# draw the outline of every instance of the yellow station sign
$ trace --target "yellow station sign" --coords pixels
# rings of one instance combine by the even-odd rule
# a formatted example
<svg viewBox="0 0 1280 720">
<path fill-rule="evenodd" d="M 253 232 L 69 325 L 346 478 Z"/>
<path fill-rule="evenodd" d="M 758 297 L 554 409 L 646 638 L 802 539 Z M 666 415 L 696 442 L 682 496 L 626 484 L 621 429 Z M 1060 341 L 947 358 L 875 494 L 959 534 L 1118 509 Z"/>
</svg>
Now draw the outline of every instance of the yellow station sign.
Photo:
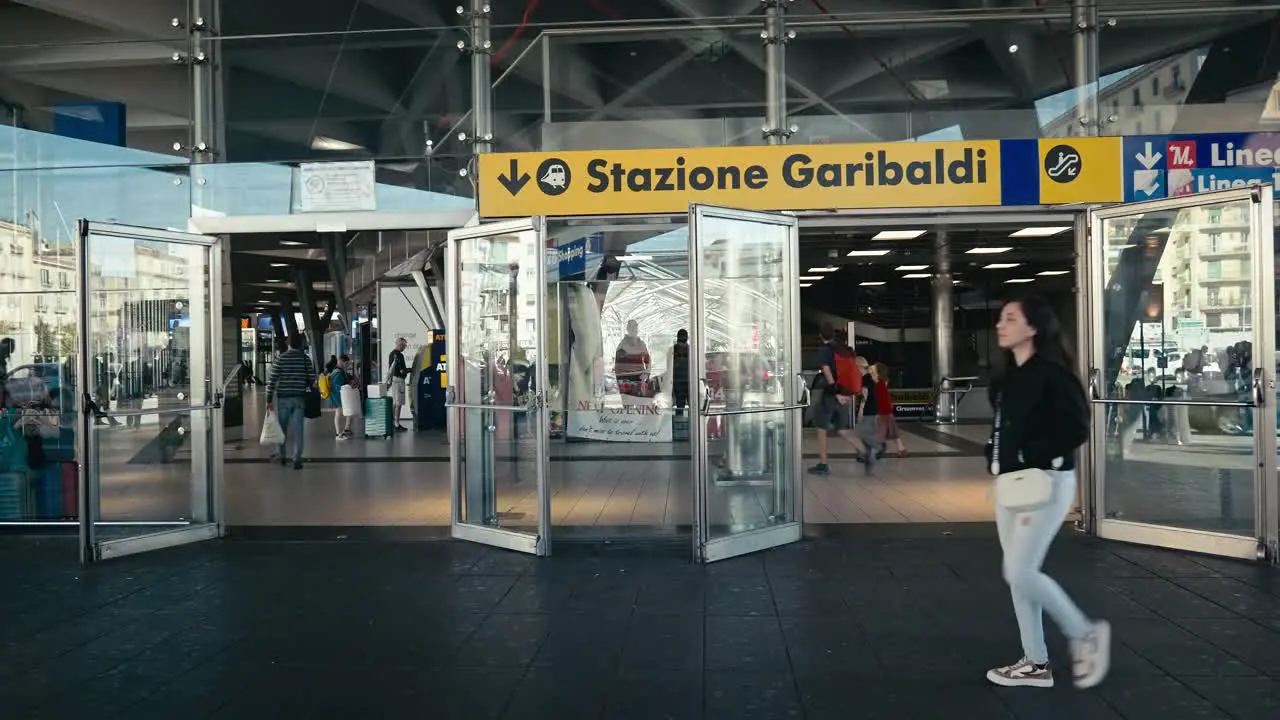
<svg viewBox="0 0 1280 720">
<path fill-rule="evenodd" d="M 1120 201 L 1120 138 L 1085 138 L 1065 140 L 1006 140 L 789 146 L 722 147 L 648 150 L 609 150 L 486 154 L 479 157 L 479 209 L 484 218 L 500 217 L 682 213 L 694 202 L 760 210 L 804 210 L 1022 205 Z"/>
<path fill-rule="evenodd" d="M 480 157 L 480 213 L 487 217 L 669 213 L 686 211 L 691 202 L 764 210 L 807 210 L 861 207 L 922 207 L 944 205 L 1000 205 L 999 140 L 965 143 L 897 143 L 866 145 L 773 146 L 759 147 L 545 153 L 487 154 Z"/>
</svg>

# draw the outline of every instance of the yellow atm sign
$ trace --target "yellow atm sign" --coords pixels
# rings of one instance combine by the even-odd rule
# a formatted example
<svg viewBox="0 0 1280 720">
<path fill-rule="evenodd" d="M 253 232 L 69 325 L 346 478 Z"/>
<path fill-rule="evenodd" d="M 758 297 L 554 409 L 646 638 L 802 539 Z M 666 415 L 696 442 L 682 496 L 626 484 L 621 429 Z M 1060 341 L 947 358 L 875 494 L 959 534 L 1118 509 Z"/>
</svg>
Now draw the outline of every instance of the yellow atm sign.
<svg viewBox="0 0 1280 720">
<path fill-rule="evenodd" d="M 729 147 L 657 150 L 583 151 L 483 154 L 479 160 L 480 214 L 491 219 L 499 217 L 679 213 L 695 202 L 761 210 L 805 210 L 1022 205 L 1120 201 L 1119 176 L 1120 138 L 1090 138 L 1077 141 L 1007 140 L 791 146 Z"/>
</svg>

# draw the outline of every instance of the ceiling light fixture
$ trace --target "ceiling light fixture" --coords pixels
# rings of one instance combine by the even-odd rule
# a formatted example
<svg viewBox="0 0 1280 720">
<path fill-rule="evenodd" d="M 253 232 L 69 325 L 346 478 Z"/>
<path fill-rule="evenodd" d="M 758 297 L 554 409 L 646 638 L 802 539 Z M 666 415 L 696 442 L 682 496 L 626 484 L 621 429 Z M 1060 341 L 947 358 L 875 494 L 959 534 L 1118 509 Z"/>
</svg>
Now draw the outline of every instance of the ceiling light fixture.
<svg viewBox="0 0 1280 720">
<path fill-rule="evenodd" d="M 996 254 L 1010 251 L 1012 247 L 976 247 L 966 251 L 966 254 Z"/>
<path fill-rule="evenodd" d="M 860 283 L 861 286 L 881 286 L 887 284 L 883 281 L 865 281 Z"/>
<path fill-rule="evenodd" d="M 1036 274 L 1042 276 L 1056 276 L 1069 274 L 1070 271 L 1064 270 L 1045 270 L 1047 271 L 1042 271 Z"/>
<path fill-rule="evenodd" d="M 902 271 L 911 272 L 924 270 L 928 269 L 929 265 L 902 265 L 895 268 L 896 271 Z"/>
<path fill-rule="evenodd" d="M 284 280 L 276 279 L 267 279 L 266 282 L 271 283 L 282 283 L 283 281 Z"/>
<path fill-rule="evenodd" d="M 1009 269 L 1019 267 L 1022 263 L 993 263 L 986 265 L 984 269 L 991 270 L 996 270 Z"/>
<path fill-rule="evenodd" d="M 1070 230 L 1071 226 L 1052 226 L 1048 227 L 1030 227 L 1021 229 L 1011 233 L 1010 237 L 1048 237 Z"/>
<path fill-rule="evenodd" d="M 271 263 L 270 266 L 274 268 L 278 268 L 289 267 L 289 263 Z"/>
<path fill-rule="evenodd" d="M 924 234 L 927 230 L 884 230 L 873 236 L 872 240 L 908 240 L 917 238 Z"/>
<path fill-rule="evenodd" d="M 799 280 L 809 282 L 818 281 L 824 279 L 824 276 L 820 275 L 806 275 L 802 276 L 799 276 Z"/>
<path fill-rule="evenodd" d="M 283 240 L 279 242 L 281 245 L 290 246 L 304 246 L 308 243 L 302 241 L 292 240 Z"/>
<path fill-rule="evenodd" d="M 811 287 L 813 283 L 801 283 L 798 287 L 804 288 Z"/>
<path fill-rule="evenodd" d="M 809 268 L 809 272 L 816 273 L 831 273 L 836 272 L 840 269 L 835 266 L 826 266 L 824 267 L 813 267 Z"/>
<path fill-rule="evenodd" d="M 851 251 L 846 255 L 849 257 L 874 257 L 886 255 L 891 251 L 886 249 L 884 250 L 855 250 Z"/>
<path fill-rule="evenodd" d="M 616 258 L 621 262 L 647 262 L 653 260 L 653 256 L 643 255 L 623 255 Z"/>
<path fill-rule="evenodd" d="M 927 279 L 932 277 L 932 275 L 927 273 L 909 273 L 902 276 L 905 279 Z"/>
<path fill-rule="evenodd" d="M 1030 283 L 1034 281 L 1032 278 L 1013 278 L 1005 281 L 1006 284 L 1015 284 Z"/>
<path fill-rule="evenodd" d="M 315 136 L 311 143 L 311 149 L 315 150 L 330 151 L 348 151 L 367 150 L 363 146 L 329 137 L 323 136 Z"/>
</svg>

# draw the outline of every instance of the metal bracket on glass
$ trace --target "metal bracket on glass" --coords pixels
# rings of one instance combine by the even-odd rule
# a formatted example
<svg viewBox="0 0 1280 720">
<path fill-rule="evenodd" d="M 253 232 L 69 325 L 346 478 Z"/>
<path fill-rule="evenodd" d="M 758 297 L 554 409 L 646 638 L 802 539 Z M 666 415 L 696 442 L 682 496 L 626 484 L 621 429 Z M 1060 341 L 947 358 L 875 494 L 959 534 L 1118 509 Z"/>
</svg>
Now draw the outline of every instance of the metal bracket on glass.
<svg viewBox="0 0 1280 720">
<path fill-rule="evenodd" d="M 1101 383 L 1102 375 L 1101 370 L 1091 367 L 1090 372 L 1089 387 L 1090 395 L 1092 400 L 1098 400 L 1102 399 L 1101 388 Z"/>
<path fill-rule="evenodd" d="M 711 401 L 711 396 L 708 382 L 706 378 L 699 378 L 699 385 L 701 401 L 701 414 L 705 415 L 709 412 Z"/>
<path fill-rule="evenodd" d="M 213 401 L 212 406 L 213 409 L 221 409 L 223 406 L 223 401 L 224 397 L 222 392 L 215 392 Z"/>
<path fill-rule="evenodd" d="M 456 402 L 456 390 L 452 387 L 448 387 L 450 388 L 446 388 L 445 399 L 446 406 L 453 406 Z"/>
<path fill-rule="evenodd" d="M 1256 407 L 1261 407 L 1265 406 L 1265 399 L 1267 394 L 1265 386 L 1265 374 L 1263 369 L 1259 368 L 1254 368 L 1253 389 Z"/>
</svg>

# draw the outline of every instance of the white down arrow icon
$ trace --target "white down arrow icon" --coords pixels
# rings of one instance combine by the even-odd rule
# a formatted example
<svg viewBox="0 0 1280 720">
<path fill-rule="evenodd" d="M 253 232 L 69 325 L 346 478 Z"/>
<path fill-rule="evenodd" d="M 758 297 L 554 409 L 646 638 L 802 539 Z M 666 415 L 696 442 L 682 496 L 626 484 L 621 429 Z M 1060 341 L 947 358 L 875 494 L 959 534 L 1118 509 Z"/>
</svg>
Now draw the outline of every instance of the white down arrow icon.
<svg viewBox="0 0 1280 720">
<path fill-rule="evenodd" d="M 1146 142 L 1144 152 L 1135 155 L 1135 159 L 1142 164 L 1144 168 L 1150 170 L 1162 159 L 1163 155 L 1159 152 L 1153 152 L 1153 147 L 1151 142 Z"/>
</svg>

